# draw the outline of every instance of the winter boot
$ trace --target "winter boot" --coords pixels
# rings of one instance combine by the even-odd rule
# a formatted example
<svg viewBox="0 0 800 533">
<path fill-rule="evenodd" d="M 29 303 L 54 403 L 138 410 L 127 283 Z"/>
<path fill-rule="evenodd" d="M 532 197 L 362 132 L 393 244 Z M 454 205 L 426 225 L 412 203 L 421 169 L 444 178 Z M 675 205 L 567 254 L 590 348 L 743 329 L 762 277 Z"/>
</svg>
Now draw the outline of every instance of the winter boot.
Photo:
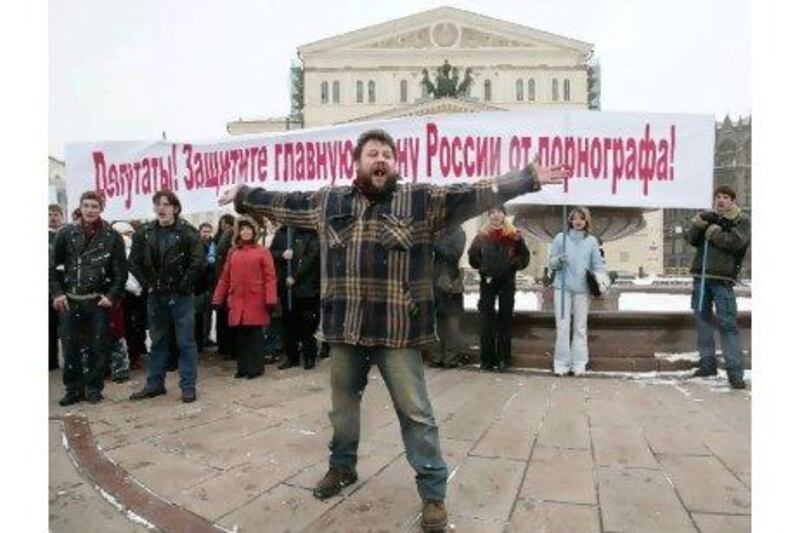
<svg viewBox="0 0 800 533">
<path fill-rule="evenodd" d="M 345 487 L 351 485 L 357 481 L 358 477 L 355 471 L 350 471 L 339 469 L 331 466 L 328 471 L 321 481 L 315 487 L 313 493 L 316 498 L 323 500 L 331 497 L 337 494 Z"/>
<path fill-rule="evenodd" d="M 441 533 L 446 530 L 448 523 L 448 517 L 444 502 L 435 500 L 425 500 L 423 504 L 421 524 L 422 530 L 427 533 Z"/>
</svg>

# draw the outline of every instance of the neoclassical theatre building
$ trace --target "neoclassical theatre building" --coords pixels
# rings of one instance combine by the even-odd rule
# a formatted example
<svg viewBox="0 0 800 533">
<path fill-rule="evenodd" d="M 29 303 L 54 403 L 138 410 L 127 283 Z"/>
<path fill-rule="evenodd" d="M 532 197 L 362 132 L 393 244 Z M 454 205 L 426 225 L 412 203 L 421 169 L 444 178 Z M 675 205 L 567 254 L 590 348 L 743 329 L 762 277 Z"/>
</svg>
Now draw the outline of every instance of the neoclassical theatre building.
<svg viewBox="0 0 800 533">
<path fill-rule="evenodd" d="M 231 135 L 261 133 L 362 121 L 434 114 L 563 107 L 600 109 L 600 68 L 593 56 L 593 44 L 452 7 L 441 7 L 300 46 L 297 50 L 298 59 L 290 71 L 292 92 L 290 112 L 286 116 L 260 119 L 242 119 L 226 124 Z M 645 214 L 646 227 L 634 235 L 606 245 L 606 256 L 612 269 L 635 272 L 661 273 L 663 262 L 661 248 L 661 211 Z M 546 262 L 547 244 L 530 237 L 528 242 L 535 255 L 526 274 L 539 276 Z M 483 220 L 475 219 L 464 225 L 470 240 Z"/>
</svg>

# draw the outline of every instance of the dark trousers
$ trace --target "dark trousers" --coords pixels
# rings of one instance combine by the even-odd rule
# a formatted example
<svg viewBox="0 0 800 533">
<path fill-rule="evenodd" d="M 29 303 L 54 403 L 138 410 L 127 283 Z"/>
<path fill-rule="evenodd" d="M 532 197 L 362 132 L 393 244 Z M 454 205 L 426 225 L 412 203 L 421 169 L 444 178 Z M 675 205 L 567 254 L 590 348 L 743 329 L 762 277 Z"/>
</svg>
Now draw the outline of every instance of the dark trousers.
<svg viewBox="0 0 800 533">
<path fill-rule="evenodd" d="M 449 367 L 458 366 L 461 356 L 462 347 L 460 322 L 463 311 L 463 293 L 451 294 L 438 291 L 435 294 L 435 311 L 437 331 L 439 342 L 432 350 L 432 362 Z"/>
<path fill-rule="evenodd" d="M 48 323 L 49 329 L 49 370 L 59 369 L 58 348 L 58 332 L 59 318 L 58 313 L 52 306 L 50 302 L 49 309 Z"/>
<path fill-rule="evenodd" d="M 110 320 L 108 310 L 97 305 L 97 300 L 79 301 L 69 299 L 70 309 L 61 313 L 61 330 L 64 355 L 63 381 L 68 394 L 101 393 L 104 385 L 105 362 L 110 358 L 110 346 L 108 334 Z M 81 330 L 86 330 L 88 346 L 81 342 Z M 83 351 L 87 348 L 86 370 L 84 375 Z"/>
<path fill-rule="evenodd" d="M 206 324 L 206 320 L 208 315 L 209 303 L 209 296 L 208 291 L 194 295 L 195 305 L 195 339 L 198 350 L 198 354 L 202 354 L 205 343 L 208 328 Z"/>
<path fill-rule="evenodd" d="M 228 325 L 228 308 L 224 306 L 216 310 L 216 338 L 218 353 L 229 358 L 233 356 L 233 351 L 232 340 L 229 326 Z"/>
<path fill-rule="evenodd" d="M 125 338 L 128 349 L 129 360 L 132 368 L 138 368 L 141 355 L 147 352 L 146 343 L 147 317 L 147 297 L 143 294 L 138 296 L 126 291 L 123 300 L 123 312 L 125 327 Z"/>
<path fill-rule="evenodd" d="M 315 362 L 317 354 L 317 342 L 314 336 L 319 323 L 320 305 L 320 300 L 316 298 L 292 298 L 292 308 L 288 310 L 285 299 L 281 301 L 283 306 L 283 327 L 284 349 L 288 363 L 299 364 L 300 354 L 302 353 L 304 363 L 309 364 Z"/>
<path fill-rule="evenodd" d="M 232 326 L 230 330 L 233 342 L 235 355 L 237 363 L 237 374 L 251 376 L 263 375 L 265 369 L 264 352 L 264 330 L 263 326 Z"/>
<path fill-rule="evenodd" d="M 149 326 L 152 344 L 148 369 L 147 388 L 153 390 L 163 389 L 170 353 L 171 326 L 174 327 L 176 341 L 179 352 L 179 364 L 180 386 L 182 390 L 195 390 L 197 378 L 197 348 L 194 338 L 194 313 L 193 296 L 189 294 L 159 294 L 151 293 L 148 297 L 148 312 Z"/>
<path fill-rule="evenodd" d="M 265 353 L 275 356 L 276 355 L 283 350 L 283 344 L 282 323 L 279 318 L 272 318 L 269 325 L 264 329 L 265 345 Z"/>
<path fill-rule="evenodd" d="M 495 279 L 491 281 L 481 280 L 478 308 L 480 315 L 480 348 L 481 364 L 485 367 L 496 367 L 501 363 L 508 365 L 510 356 L 511 340 L 509 329 L 514 307 L 515 281 L 513 278 L 509 280 L 499 280 Z M 499 301 L 499 314 L 495 309 L 495 301 Z"/>
</svg>

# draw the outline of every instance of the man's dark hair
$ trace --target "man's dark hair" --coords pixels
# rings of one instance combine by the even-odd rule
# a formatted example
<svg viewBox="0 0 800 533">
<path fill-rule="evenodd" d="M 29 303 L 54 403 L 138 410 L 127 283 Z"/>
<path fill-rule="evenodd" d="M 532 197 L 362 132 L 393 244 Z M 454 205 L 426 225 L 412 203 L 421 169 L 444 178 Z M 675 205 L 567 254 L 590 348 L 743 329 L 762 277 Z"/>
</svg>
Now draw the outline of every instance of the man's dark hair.
<svg viewBox="0 0 800 533">
<path fill-rule="evenodd" d="M 168 204 L 174 206 L 176 209 L 175 215 L 178 216 L 182 211 L 182 207 L 180 201 L 175 193 L 169 190 L 163 189 L 156 192 L 153 196 L 152 200 L 154 205 L 157 205 L 162 197 L 167 199 Z"/>
<path fill-rule="evenodd" d="M 736 200 L 736 193 L 731 187 L 723 185 L 716 188 L 714 192 L 714 198 L 719 194 L 723 194 L 729 196 L 732 200 Z"/>
<path fill-rule="evenodd" d="M 63 211 L 59 204 L 49 204 L 48 209 L 48 211 L 55 211 L 59 213 L 59 214 L 63 216 Z"/>
<path fill-rule="evenodd" d="M 85 200 L 92 200 L 97 201 L 100 205 L 101 209 L 105 208 L 104 207 L 104 199 L 102 195 L 98 192 L 93 190 L 83 192 L 81 195 L 79 201 L 79 206 Z"/>
<path fill-rule="evenodd" d="M 356 164 L 359 161 L 361 153 L 365 144 L 370 140 L 374 140 L 387 145 L 391 148 L 394 157 L 396 158 L 397 155 L 395 143 L 391 135 L 384 130 L 380 129 L 372 129 L 363 133 L 358 137 L 356 145 L 353 151 L 353 160 Z"/>
<path fill-rule="evenodd" d="M 198 229 L 199 230 L 200 230 L 205 227 L 213 231 L 213 226 L 208 222 L 203 222 L 199 224 Z"/>
</svg>

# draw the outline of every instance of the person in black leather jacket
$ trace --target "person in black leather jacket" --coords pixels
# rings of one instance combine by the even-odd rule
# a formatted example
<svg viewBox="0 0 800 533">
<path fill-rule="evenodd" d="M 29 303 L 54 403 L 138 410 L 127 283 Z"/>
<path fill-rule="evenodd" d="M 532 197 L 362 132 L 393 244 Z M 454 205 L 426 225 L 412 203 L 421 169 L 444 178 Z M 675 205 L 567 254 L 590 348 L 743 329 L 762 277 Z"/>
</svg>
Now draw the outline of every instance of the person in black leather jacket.
<svg viewBox="0 0 800 533">
<path fill-rule="evenodd" d="M 197 230 L 189 223 L 180 217 L 181 207 L 180 201 L 172 191 L 161 190 L 152 197 L 157 219 L 147 223 L 134 235 L 130 258 L 131 268 L 134 275 L 148 290 L 148 315 L 150 336 L 152 343 L 147 382 L 144 388 L 131 396 L 131 400 L 139 400 L 165 394 L 164 381 L 169 354 L 170 325 L 174 325 L 180 355 L 179 360 L 180 387 L 182 391 L 182 400 L 187 403 L 196 400 L 197 360 L 198 353 L 194 335 L 195 322 L 193 295 L 196 280 L 204 267 L 204 250 Z"/>
<path fill-rule="evenodd" d="M 57 234 L 51 254 L 49 270 L 50 293 L 53 300 L 53 306 L 60 314 L 62 338 L 65 361 L 63 373 L 66 395 L 59 401 L 62 406 L 70 405 L 86 399 L 92 404 L 102 401 L 104 371 L 110 356 L 110 346 L 108 337 L 109 321 L 109 311 L 113 303 L 121 301 L 127 276 L 127 269 L 124 244 L 121 237 L 101 216 L 104 205 L 103 198 L 93 190 L 81 194 L 80 203 L 81 218 L 79 223 L 68 225 Z M 80 346 L 78 334 L 81 329 L 90 330 L 90 346 Z M 87 371 L 84 376 L 82 351 L 88 347 Z M 57 269 L 63 265 L 63 274 Z"/>
</svg>

